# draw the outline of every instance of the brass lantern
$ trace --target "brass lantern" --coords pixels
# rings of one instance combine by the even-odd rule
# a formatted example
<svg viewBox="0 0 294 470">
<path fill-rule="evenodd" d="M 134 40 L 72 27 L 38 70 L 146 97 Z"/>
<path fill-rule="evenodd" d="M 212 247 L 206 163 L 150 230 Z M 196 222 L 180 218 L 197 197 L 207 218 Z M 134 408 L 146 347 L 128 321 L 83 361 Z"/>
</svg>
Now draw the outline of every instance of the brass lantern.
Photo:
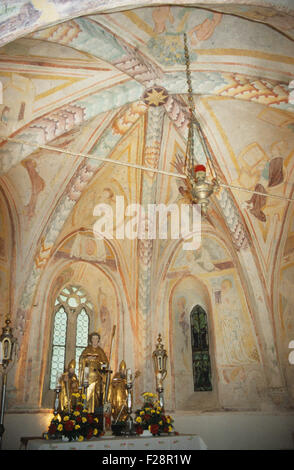
<svg viewBox="0 0 294 470">
<path fill-rule="evenodd" d="M 13 364 L 13 360 L 15 356 L 15 348 L 16 338 L 13 337 L 12 328 L 9 326 L 11 322 L 8 316 L 5 322 L 7 324 L 2 329 L 2 333 L 0 337 L 0 371 L 2 374 L 1 403 L 0 401 L 0 451 L 2 447 L 2 440 L 5 429 L 4 426 L 4 417 L 6 397 L 7 380 L 8 366 Z"/>
<path fill-rule="evenodd" d="M 13 337 L 12 328 L 8 325 L 11 323 L 8 317 L 5 322 L 6 324 L 7 325 L 2 328 L 2 333 L 0 337 L 0 346 L 1 344 L 0 353 L 0 365 L 2 365 L 3 369 L 6 369 L 10 362 L 12 361 L 13 357 L 14 347 L 16 340 L 17 339 Z"/>
<path fill-rule="evenodd" d="M 196 203 L 201 205 L 201 212 L 204 217 L 207 213 L 207 209 L 209 202 L 209 197 L 213 194 L 214 189 L 218 188 L 218 184 L 215 178 L 212 182 L 206 181 L 206 169 L 204 165 L 196 165 L 194 169 L 195 174 L 193 179 L 191 179 L 191 188 L 192 186 L 191 194 L 193 199 Z"/>
<path fill-rule="evenodd" d="M 163 346 L 161 334 L 159 334 L 157 341 L 156 348 L 153 352 L 152 357 L 156 380 L 156 389 L 158 393 L 159 402 L 163 409 L 164 406 L 163 391 L 163 380 L 165 379 L 167 372 L 166 366 L 167 362 L 167 353 Z"/>
</svg>

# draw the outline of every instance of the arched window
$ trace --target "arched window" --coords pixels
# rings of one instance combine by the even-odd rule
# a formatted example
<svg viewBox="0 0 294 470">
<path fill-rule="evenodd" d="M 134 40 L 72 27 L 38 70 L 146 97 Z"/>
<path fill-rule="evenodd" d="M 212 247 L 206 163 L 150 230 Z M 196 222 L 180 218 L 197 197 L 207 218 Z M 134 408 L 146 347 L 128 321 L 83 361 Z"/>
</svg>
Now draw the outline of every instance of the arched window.
<svg viewBox="0 0 294 470">
<path fill-rule="evenodd" d="M 93 312 L 93 307 L 84 289 L 78 286 L 66 286 L 59 294 L 56 299 L 55 303 L 53 327 L 52 338 L 52 350 L 49 387 L 51 390 L 55 388 L 57 379 L 63 372 L 68 363 L 74 358 L 76 361 L 76 374 L 78 374 L 78 364 L 80 355 L 82 351 L 88 344 L 88 339 L 90 319 Z"/>
<path fill-rule="evenodd" d="M 192 356 L 192 361 L 194 385 L 194 391 L 212 391 L 211 372 L 211 366 L 209 350 L 209 342 L 208 331 L 207 316 L 205 310 L 200 305 L 196 305 L 192 310 L 190 316 L 191 334 Z"/>
<path fill-rule="evenodd" d="M 57 374 L 62 374 L 65 360 L 66 336 L 67 328 L 67 314 L 63 306 L 59 305 L 57 310 L 55 314 L 54 323 L 53 333 L 52 350 L 51 369 L 50 384 L 50 389 L 55 387 Z"/>
<path fill-rule="evenodd" d="M 76 341 L 76 352 L 75 357 L 76 361 L 76 365 L 78 365 L 80 355 L 83 350 L 87 345 L 88 344 L 89 324 L 89 317 L 84 307 L 80 312 L 77 317 Z"/>
</svg>

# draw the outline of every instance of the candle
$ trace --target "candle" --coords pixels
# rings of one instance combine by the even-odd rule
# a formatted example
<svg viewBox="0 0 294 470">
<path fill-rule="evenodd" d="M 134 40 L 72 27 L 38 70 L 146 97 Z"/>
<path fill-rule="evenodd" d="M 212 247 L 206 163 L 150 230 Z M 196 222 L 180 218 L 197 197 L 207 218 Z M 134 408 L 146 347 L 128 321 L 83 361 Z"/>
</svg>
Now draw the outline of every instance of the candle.
<svg viewBox="0 0 294 470">
<path fill-rule="evenodd" d="M 55 388 L 60 388 L 59 378 L 60 376 L 59 377 L 59 372 L 57 369 L 56 374 Z"/>
<path fill-rule="evenodd" d="M 84 370 L 84 381 L 87 382 L 88 382 L 89 378 L 89 368 L 87 365 Z"/>
<path fill-rule="evenodd" d="M 2 365 L 2 343 L 0 340 L 0 365 Z"/>
<path fill-rule="evenodd" d="M 132 382 L 132 373 L 131 369 L 127 369 L 127 384 L 131 384 Z"/>
<path fill-rule="evenodd" d="M 160 372 L 162 369 L 162 357 L 160 356 L 158 358 L 159 368 Z"/>
<path fill-rule="evenodd" d="M 163 385 L 162 378 L 162 373 L 160 372 L 158 372 L 156 377 L 157 381 L 157 386 L 160 388 L 162 388 L 162 383 Z"/>
</svg>

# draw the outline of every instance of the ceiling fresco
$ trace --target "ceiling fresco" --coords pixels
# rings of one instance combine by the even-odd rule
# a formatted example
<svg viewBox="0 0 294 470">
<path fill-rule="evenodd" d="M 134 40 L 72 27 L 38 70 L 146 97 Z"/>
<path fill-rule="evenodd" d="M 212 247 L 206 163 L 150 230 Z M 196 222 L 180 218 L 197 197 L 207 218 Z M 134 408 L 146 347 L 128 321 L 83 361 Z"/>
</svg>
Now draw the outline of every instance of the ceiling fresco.
<svg viewBox="0 0 294 470">
<path fill-rule="evenodd" d="M 145 331 L 137 355 L 142 359 L 148 350 L 147 315 L 151 308 L 161 305 L 163 291 L 174 303 L 173 288 L 177 293 L 176 276 L 197 276 L 190 265 L 197 266 L 197 274 L 213 294 L 221 289 L 222 282 L 229 278 L 231 288 L 244 289 L 240 317 L 245 325 L 258 329 L 275 302 L 287 310 L 285 320 L 281 313 L 279 321 L 289 322 L 284 289 L 280 295 L 273 282 L 280 274 L 287 284 L 293 269 L 292 251 L 293 225 L 288 226 L 292 211 L 294 156 L 294 105 L 289 102 L 289 82 L 294 78 L 294 12 L 292 2 L 250 2 L 246 5 L 229 2 L 190 2 L 188 6 L 181 3 L 137 2 L 136 7 L 125 1 L 85 2 L 69 1 L 3 1 L 0 7 L 0 78 L 3 89 L 3 102 L 0 106 L 0 182 L 10 207 L 11 222 L 15 232 L 12 273 L 7 274 L 7 260 L 0 265 L 3 284 L 9 284 L 12 275 L 14 286 L 12 309 L 19 320 L 17 326 L 20 336 L 24 335 L 39 283 L 47 269 L 84 259 L 91 263 L 98 263 L 105 276 L 117 283 L 125 296 L 124 309 L 133 313 L 130 323 L 136 331 Z M 98 243 L 92 233 L 95 220 L 93 209 L 100 201 L 113 204 L 116 196 L 121 196 L 126 204 L 182 204 L 179 177 L 156 173 L 156 170 L 179 174 L 187 140 L 189 114 L 183 36 L 187 33 L 196 114 L 210 147 L 218 177 L 226 186 L 212 197 L 208 217 L 203 223 L 203 234 L 207 235 L 202 253 L 194 258 L 180 257 L 175 240 L 109 240 Z M 242 361 L 260 362 L 260 346 L 253 332 L 243 353 Z M 269 325 L 261 336 L 267 348 L 274 377 L 276 358 L 270 347 L 274 335 Z M 206 163 L 200 142 L 195 141 L 197 163 Z M 226 367 L 229 355 L 238 353 L 221 349 L 220 364 Z M 254 287 L 259 294 L 250 305 Z M 261 283 L 253 285 L 257 275 Z M 162 282 L 168 283 L 160 293 Z M 216 280 L 210 279 L 216 270 Z"/>
<path fill-rule="evenodd" d="M 223 182 L 252 190 L 260 188 L 267 193 L 291 197 L 292 154 L 294 146 L 292 105 L 288 103 L 288 84 L 294 73 L 293 43 L 289 38 L 266 25 L 237 16 L 198 8 L 162 6 L 84 16 L 54 25 L 7 44 L 0 49 L 1 73 L 5 101 L 9 106 L 1 105 L 1 135 L 16 139 L 1 145 L 1 170 L 6 184 L 19 202 L 18 218 L 32 222 L 46 246 L 53 246 L 57 236 L 74 205 L 102 164 L 98 160 L 67 156 L 37 147 L 48 144 L 75 153 L 87 153 L 95 156 L 117 158 L 117 146 L 129 130 L 143 124 L 142 116 L 149 116 L 152 111 L 152 99 L 144 101 L 144 91 L 156 85 L 166 90 L 167 98 L 161 109 L 158 132 L 159 156 L 154 164 L 172 172 L 176 148 L 184 149 L 187 127 L 186 83 L 183 44 L 183 32 L 189 39 L 193 90 L 195 94 L 196 112 L 212 147 L 217 168 Z M 238 244 L 238 236 L 243 233 L 241 240 L 249 238 L 256 248 L 264 273 L 268 273 L 280 234 L 281 221 L 287 210 L 286 202 L 268 198 L 257 198 L 245 192 L 223 190 L 216 200 L 222 211 L 230 212 L 227 224 Z M 30 243 L 30 230 L 25 223 L 22 248 L 23 259 L 34 252 Z M 165 145 L 161 139 L 172 128 L 173 150 L 163 158 Z M 5 12 L 8 16 L 21 7 L 21 2 L 16 2 L 14 8 Z M 139 192 L 137 201 L 144 203 L 144 192 Z M 246 15 L 245 8 L 235 5 L 234 14 L 238 9 Z M 204 159 L 198 144 L 199 161 Z M 68 181 L 74 181 L 73 187 L 69 190 Z M 258 9 L 254 11 L 257 16 L 263 13 Z M 69 2 L 62 2 L 65 10 Z M 31 186 L 31 195 L 26 189 Z"/>
</svg>

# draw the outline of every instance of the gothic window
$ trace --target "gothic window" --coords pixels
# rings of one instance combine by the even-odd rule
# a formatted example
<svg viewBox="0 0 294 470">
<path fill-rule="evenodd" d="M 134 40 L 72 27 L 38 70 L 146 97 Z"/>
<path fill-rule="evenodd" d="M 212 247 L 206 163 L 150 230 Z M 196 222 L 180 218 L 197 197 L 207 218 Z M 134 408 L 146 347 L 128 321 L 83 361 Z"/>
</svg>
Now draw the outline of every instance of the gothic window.
<svg viewBox="0 0 294 470">
<path fill-rule="evenodd" d="M 67 314 L 63 306 L 59 305 L 57 310 L 55 314 L 54 323 L 53 335 L 52 348 L 51 373 L 50 378 L 50 388 L 54 388 L 56 382 L 55 381 L 58 374 L 60 375 L 63 371 L 65 358 L 66 336 L 67 326 Z"/>
<path fill-rule="evenodd" d="M 192 357 L 192 361 L 194 385 L 194 391 L 212 391 L 211 372 L 211 366 L 209 350 L 208 328 L 206 311 L 199 305 L 196 305 L 192 310 L 190 315 L 191 333 Z"/>
<path fill-rule="evenodd" d="M 80 355 L 83 350 L 87 345 L 88 344 L 89 324 L 89 318 L 85 309 L 84 307 L 80 312 L 77 318 L 76 340 L 76 353 L 75 357 L 76 361 L 76 364 L 78 364 Z"/>
<path fill-rule="evenodd" d="M 76 374 L 78 374 L 78 368 L 79 358 L 82 351 L 88 344 L 89 325 L 93 310 L 93 307 L 84 289 L 77 286 L 66 286 L 59 294 L 56 299 L 55 303 L 53 327 L 52 338 L 52 351 L 50 367 L 50 376 L 49 387 L 51 390 L 55 388 L 57 379 L 63 372 L 68 363 L 74 358 L 76 361 Z"/>
</svg>

